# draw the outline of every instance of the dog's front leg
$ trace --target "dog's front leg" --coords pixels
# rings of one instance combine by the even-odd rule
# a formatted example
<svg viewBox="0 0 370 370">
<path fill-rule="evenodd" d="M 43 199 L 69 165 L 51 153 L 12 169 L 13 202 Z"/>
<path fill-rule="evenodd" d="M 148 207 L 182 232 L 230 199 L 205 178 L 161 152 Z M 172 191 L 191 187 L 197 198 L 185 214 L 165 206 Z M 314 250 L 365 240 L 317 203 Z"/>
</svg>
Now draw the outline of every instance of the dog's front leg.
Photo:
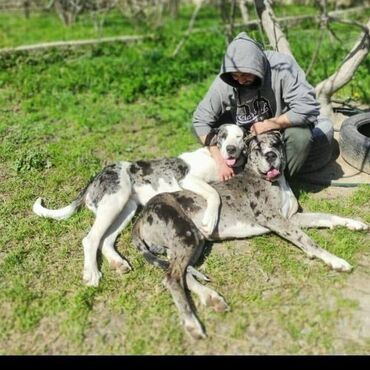
<svg viewBox="0 0 370 370">
<path fill-rule="evenodd" d="M 187 175 L 180 183 L 180 186 L 184 189 L 189 190 L 203 197 L 206 201 L 207 205 L 202 221 L 202 228 L 207 235 L 211 235 L 213 232 L 218 221 L 218 217 L 219 209 L 221 203 L 219 194 L 214 188 L 199 178 L 191 175 Z"/>
<path fill-rule="evenodd" d="M 336 226 L 342 226 L 352 230 L 360 231 L 361 230 L 367 230 L 368 226 L 362 222 L 355 220 L 334 215 L 322 213 L 296 213 L 290 219 L 292 222 L 300 227 L 307 228 L 315 227 L 320 228 L 333 228 Z"/>
<path fill-rule="evenodd" d="M 306 234 L 298 227 L 288 220 L 281 217 L 276 217 L 276 215 L 270 223 L 263 222 L 269 229 L 285 239 L 290 241 L 304 252 L 311 258 L 319 258 L 334 270 L 347 272 L 352 270 L 352 266 L 346 261 L 330 253 L 319 246 Z"/>
</svg>

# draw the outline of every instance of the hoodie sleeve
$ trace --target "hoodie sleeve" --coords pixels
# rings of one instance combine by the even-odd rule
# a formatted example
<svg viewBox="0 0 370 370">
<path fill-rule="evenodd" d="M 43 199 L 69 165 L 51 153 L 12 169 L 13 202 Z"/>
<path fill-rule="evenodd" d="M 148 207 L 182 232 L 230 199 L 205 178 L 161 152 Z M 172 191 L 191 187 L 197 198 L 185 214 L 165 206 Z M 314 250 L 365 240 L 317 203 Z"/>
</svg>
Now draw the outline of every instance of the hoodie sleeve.
<svg viewBox="0 0 370 370">
<path fill-rule="evenodd" d="M 207 93 L 194 112 L 192 122 L 194 131 L 198 137 L 206 135 L 210 132 L 212 127 L 215 125 L 221 114 L 225 112 L 226 108 L 231 106 L 231 101 L 233 98 L 233 88 L 229 86 L 218 76 L 211 85 Z"/>
<path fill-rule="evenodd" d="M 290 121 L 293 126 L 308 124 L 314 124 L 317 120 L 319 114 L 320 106 L 316 98 L 314 89 L 307 81 L 304 73 L 295 60 L 291 56 L 285 55 L 287 63 L 287 68 L 284 68 L 281 82 L 282 90 L 282 97 L 286 106 L 288 107 L 288 111 L 286 113 Z"/>
</svg>

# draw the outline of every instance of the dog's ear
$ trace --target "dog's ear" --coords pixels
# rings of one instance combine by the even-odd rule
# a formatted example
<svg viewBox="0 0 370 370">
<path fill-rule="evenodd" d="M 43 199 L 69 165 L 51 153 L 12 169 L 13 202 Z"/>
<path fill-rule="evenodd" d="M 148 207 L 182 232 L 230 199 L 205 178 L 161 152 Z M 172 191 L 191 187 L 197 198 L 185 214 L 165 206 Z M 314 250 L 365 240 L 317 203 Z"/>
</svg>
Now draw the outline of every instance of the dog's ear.
<svg viewBox="0 0 370 370">
<path fill-rule="evenodd" d="M 245 136 L 243 142 L 244 140 L 244 145 L 247 146 L 251 140 L 255 137 L 256 137 L 256 135 L 250 132 L 248 132 Z"/>
<path fill-rule="evenodd" d="M 219 128 L 212 128 L 209 134 L 207 134 L 205 141 L 205 146 L 215 146 L 217 143 L 217 137 L 219 130 Z"/>
<path fill-rule="evenodd" d="M 272 131 L 280 141 L 281 140 L 283 139 L 283 134 L 281 130 L 272 130 Z"/>
<path fill-rule="evenodd" d="M 243 154 L 246 156 L 248 156 L 249 148 L 249 144 L 256 136 L 257 135 L 250 133 L 252 132 L 248 132 L 244 138 L 244 145 Z"/>
<path fill-rule="evenodd" d="M 273 131 L 269 131 L 274 135 L 276 142 L 281 143 L 283 143 L 283 134 L 281 130 L 271 130 Z"/>
</svg>

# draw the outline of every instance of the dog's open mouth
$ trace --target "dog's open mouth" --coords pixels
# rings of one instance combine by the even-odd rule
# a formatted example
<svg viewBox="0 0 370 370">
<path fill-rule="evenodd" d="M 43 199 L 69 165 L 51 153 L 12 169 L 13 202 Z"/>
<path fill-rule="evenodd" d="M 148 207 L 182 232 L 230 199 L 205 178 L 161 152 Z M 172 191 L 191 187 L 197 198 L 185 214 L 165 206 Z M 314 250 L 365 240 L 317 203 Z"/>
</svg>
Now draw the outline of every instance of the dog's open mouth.
<svg viewBox="0 0 370 370">
<path fill-rule="evenodd" d="M 265 177 L 268 181 L 272 181 L 281 175 L 280 171 L 279 170 L 275 168 L 271 168 L 270 170 L 266 172 Z"/>
<path fill-rule="evenodd" d="M 235 164 L 237 160 L 235 159 L 237 158 L 228 157 L 230 158 L 225 159 L 226 164 L 230 167 L 233 167 Z"/>
</svg>

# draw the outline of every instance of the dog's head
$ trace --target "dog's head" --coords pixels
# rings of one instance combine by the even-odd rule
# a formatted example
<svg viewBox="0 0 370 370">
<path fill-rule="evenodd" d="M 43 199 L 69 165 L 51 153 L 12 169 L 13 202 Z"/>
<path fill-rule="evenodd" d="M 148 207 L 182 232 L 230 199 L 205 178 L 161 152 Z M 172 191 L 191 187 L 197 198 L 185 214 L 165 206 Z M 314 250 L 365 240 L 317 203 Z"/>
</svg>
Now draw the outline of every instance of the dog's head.
<svg viewBox="0 0 370 370">
<path fill-rule="evenodd" d="M 286 164 L 284 148 L 281 132 L 276 130 L 268 132 L 262 134 L 253 136 L 251 135 L 245 138 L 245 154 L 247 158 L 247 166 L 260 176 L 269 181 L 275 181 L 282 176 Z"/>
<path fill-rule="evenodd" d="M 206 140 L 205 145 L 217 145 L 220 151 L 222 156 L 229 167 L 237 167 L 244 163 L 245 159 L 243 155 L 245 131 L 240 127 L 234 124 L 223 124 L 218 128 L 212 129 L 210 134 L 208 134 Z"/>
</svg>

